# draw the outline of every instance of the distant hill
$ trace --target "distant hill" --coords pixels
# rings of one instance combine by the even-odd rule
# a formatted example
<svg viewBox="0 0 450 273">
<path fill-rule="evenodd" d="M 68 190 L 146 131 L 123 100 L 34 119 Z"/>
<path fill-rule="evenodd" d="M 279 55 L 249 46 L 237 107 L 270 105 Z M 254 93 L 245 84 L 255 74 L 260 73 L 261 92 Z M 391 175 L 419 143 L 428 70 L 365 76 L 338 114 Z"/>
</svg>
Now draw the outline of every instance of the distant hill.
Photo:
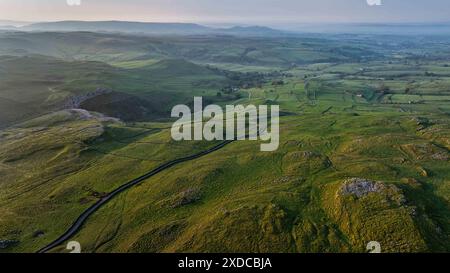
<svg viewBox="0 0 450 273">
<path fill-rule="evenodd" d="M 0 27 L 8 26 L 11 27 L 20 27 L 24 26 L 29 25 L 32 23 L 30 22 L 17 21 L 7 20 L 0 20 Z"/>
<path fill-rule="evenodd" d="M 247 28 L 235 28 L 221 35 L 202 35 L 169 37 L 146 35 L 131 35 L 120 33 L 75 32 L 46 32 L 42 31 L 32 32 L 10 32 L 0 33 L 0 55 L 26 56 L 35 54 L 51 56 L 69 61 L 78 60 L 85 60 L 105 62 L 117 66 L 128 68 L 138 68 L 165 59 L 184 59 L 196 63 L 210 64 L 269 65 L 275 67 L 288 67 L 294 64 L 302 64 L 316 62 L 333 62 L 351 59 L 358 61 L 361 56 L 370 57 L 379 55 L 376 51 L 382 50 L 382 48 L 367 46 L 360 48 L 353 46 L 354 40 L 345 44 L 341 42 L 331 40 L 325 36 L 304 37 L 301 43 L 296 41 L 296 37 L 290 40 L 290 46 L 286 47 L 283 36 L 274 36 L 258 34 L 235 34 L 251 30 Z M 270 29 L 264 29 L 249 27 L 255 31 L 270 31 Z M 368 40 L 364 39 L 363 43 L 372 43 Z"/>
<path fill-rule="evenodd" d="M 49 31 L 70 32 L 79 31 L 102 32 L 112 32 L 133 33 L 167 35 L 187 35 L 210 34 L 250 35 L 281 35 L 283 32 L 269 28 L 257 26 L 247 27 L 243 27 L 239 26 L 230 28 L 213 28 L 191 23 L 153 23 L 137 22 L 115 21 L 61 21 L 59 22 L 47 22 L 31 24 L 20 28 L 21 30 L 32 31 Z"/>
<path fill-rule="evenodd" d="M 154 34 L 195 34 L 208 32 L 212 30 L 207 27 L 195 24 L 181 23 L 150 23 L 136 22 L 114 21 L 62 21 L 58 22 L 53 22 L 37 23 L 26 26 L 22 28 L 23 30 L 40 31 L 81 31 L 104 32 L 128 32 Z"/>
<path fill-rule="evenodd" d="M 12 31 L 17 30 L 17 27 L 16 27 L 9 25 L 0 25 L 0 30 L 5 31 Z"/>
<path fill-rule="evenodd" d="M 317 24 L 296 24 L 283 28 L 295 32 L 308 33 L 337 34 L 359 34 L 382 35 L 450 35 L 450 22 L 443 22 L 441 23 L 343 23 L 333 24 L 329 23 Z"/>
<path fill-rule="evenodd" d="M 237 26 L 226 29 L 222 29 L 223 32 L 233 34 L 240 35 L 244 35 L 248 34 L 253 35 L 261 35 L 265 36 L 270 35 L 279 35 L 284 34 L 283 32 L 268 27 L 254 26 L 244 27 L 240 26 Z"/>
</svg>

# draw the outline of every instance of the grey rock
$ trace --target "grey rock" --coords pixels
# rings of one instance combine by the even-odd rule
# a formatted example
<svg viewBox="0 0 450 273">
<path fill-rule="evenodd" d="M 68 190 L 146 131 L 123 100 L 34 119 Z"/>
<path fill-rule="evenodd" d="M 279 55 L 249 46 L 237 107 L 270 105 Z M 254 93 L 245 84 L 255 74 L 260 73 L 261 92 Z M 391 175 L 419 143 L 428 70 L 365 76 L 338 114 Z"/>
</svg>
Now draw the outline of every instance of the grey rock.
<svg viewBox="0 0 450 273">
<path fill-rule="evenodd" d="M 444 152 L 438 152 L 440 153 L 433 154 L 431 157 L 432 159 L 437 160 L 444 161 L 448 161 L 449 159 L 449 155 Z"/>
<path fill-rule="evenodd" d="M 369 180 L 360 178 L 353 178 L 346 181 L 342 188 L 342 194 L 345 195 L 355 195 L 359 198 L 360 198 L 370 193 L 375 192 L 380 192 L 385 189 L 385 187 L 382 183 Z"/>
<path fill-rule="evenodd" d="M 176 196 L 172 202 L 171 207 L 174 208 L 178 208 L 187 205 L 191 204 L 199 200 L 200 200 L 200 195 L 197 189 L 187 189 Z"/>
<path fill-rule="evenodd" d="M 65 109 L 73 109 L 80 108 L 81 104 L 88 100 L 101 95 L 107 94 L 113 92 L 110 90 L 101 88 L 97 88 L 95 91 L 89 92 L 85 94 L 81 95 L 72 96 L 68 98 L 64 106 Z"/>
</svg>

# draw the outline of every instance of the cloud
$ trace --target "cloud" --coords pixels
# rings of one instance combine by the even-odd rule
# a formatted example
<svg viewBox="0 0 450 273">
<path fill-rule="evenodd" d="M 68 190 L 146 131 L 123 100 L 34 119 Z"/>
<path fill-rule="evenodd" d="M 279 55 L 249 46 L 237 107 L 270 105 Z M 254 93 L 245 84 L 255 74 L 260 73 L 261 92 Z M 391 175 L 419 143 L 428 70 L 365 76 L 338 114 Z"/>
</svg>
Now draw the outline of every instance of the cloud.
<svg viewBox="0 0 450 273">
<path fill-rule="evenodd" d="M 382 4 L 381 0 L 367 0 L 367 4 L 371 6 L 378 6 L 382 5 Z"/>
<path fill-rule="evenodd" d="M 81 4 L 81 0 L 66 0 L 67 4 L 67 5 L 72 6 L 80 6 Z"/>
</svg>

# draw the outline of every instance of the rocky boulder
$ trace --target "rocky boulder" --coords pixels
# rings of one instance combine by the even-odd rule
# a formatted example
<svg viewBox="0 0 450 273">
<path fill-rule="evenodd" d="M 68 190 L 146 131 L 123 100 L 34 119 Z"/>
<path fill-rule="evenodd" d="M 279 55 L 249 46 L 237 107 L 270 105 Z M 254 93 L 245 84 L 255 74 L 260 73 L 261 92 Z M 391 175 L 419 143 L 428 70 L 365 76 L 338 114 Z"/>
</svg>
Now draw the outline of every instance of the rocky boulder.
<svg viewBox="0 0 450 273">
<path fill-rule="evenodd" d="M 347 180 L 342 187 L 342 194 L 345 195 L 355 195 L 359 198 L 360 198 L 370 193 L 375 192 L 380 192 L 384 190 L 385 189 L 385 185 L 379 182 L 377 182 L 365 179 L 359 178 L 354 178 Z"/>
</svg>

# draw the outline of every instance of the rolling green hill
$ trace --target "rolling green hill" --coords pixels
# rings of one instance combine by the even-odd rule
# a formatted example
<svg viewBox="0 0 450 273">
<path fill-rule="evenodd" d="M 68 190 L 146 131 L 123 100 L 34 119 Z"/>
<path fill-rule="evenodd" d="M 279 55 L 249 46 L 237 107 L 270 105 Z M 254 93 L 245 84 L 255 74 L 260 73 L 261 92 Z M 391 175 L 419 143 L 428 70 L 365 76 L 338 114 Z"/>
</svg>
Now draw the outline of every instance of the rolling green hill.
<svg viewBox="0 0 450 273">
<path fill-rule="evenodd" d="M 235 36 L 231 31 L 229 35 L 173 36 L 143 36 L 107 33 L 78 32 L 16 32 L 0 34 L 0 54 L 7 55 L 14 55 L 41 54 L 71 60 L 90 60 L 107 62 L 113 64 L 133 61 L 137 62 L 167 59 L 185 59 L 193 62 L 223 64 L 233 64 L 276 67 L 288 67 L 297 64 L 360 60 L 362 56 L 366 58 L 379 57 L 384 48 L 376 47 L 374 42 L 366 43 L 364 39 L 358 39 L 359 46 L 355 47 L 352 39 L 336 41 L 327 37 L 273 37 Z"/>
<path fill-rule="evenodd" d="M 380 241 L 387 252 L 448 251 L 449 245 L 448 164 L 450 143 L 445 142 L 450 129 L 444 115 L 432 112 L 424 116 L 432 125 L 424 127 L 408 113 L 401 113 L 394 107 L 380 109 L 361 102 L 349 114 L 340 95 L 319 100 L 315 106 L 303 105 L 300 112 L 281 86 L 277 91 L 282 108 L 296 114 L 283 117 L 281 125 L 282 139 L 281 148 L 273 153 L 260 153 L 258 142 L 236 142 L 217 152 L 200 159 L 173 168 L 122 194 L 97 212 L 74 239 L 82 243 L 84 251 L 113 252 L 364 252 L 368 241 Z M 124 182 L 170 159 L 194 153 L 214 143 L 204 142 L 174 142 L 170 139 L 169 124 L 136 124 L 132 126 L 78 112 L 60 112 L 2 132 L 2 177 L 24 177 L 18 181 L 7 183 L 2 194 L 2 237 L 20 241 L 9 251 L 33 251 L 63 232 L 82 210 Z M 47 137 L 65 136 L 49 146 Z M 260 95 L 254 90 L 253 101 L 258 101 Z M 20 171 L 27 171 L 27 176 L 19 175 Z M 333 110 L 325 112 L 331 104 Z M 64 251 L 62 247 L 54 251 Z"/>
<path fill-rule="evenodd" d="M 27 56 L 23 57 L 1 56 L 0 61 L 0 104 L 4 113 L 0 118 L 0 126 L 4 127 L 9 124 L 56 110 L 67 108 L 77 108 L 85 105 L 89 110 L 102 112 L 128 120 L 137 120 L 166 117 L 172 106 L 180 102 L 189 103 L 196 93 L 214 98 L 219 89 L 232 83 L 224 74 L 183 60 L 164 60 L 144 67 L 129 69 L 113 67 L 104 63 L 89 61 L 74 61 L 70 62 L 43 56 Z M 123 99 L 120 105 L 127 115 L 109 111 L 108 108 L 115 108 L 114 104 Z"/>
<path fill-rule="evenodd" d="M 290 252 L 366 252 L 367 243 L 379 241 L 383 252 L 450 252 L 450 74 L 449 61 L 445 54 L 450 47 L 446 38 L 413 39 L 405 37 L 337 35 L 284 39 L 219 37 L 149 37 L 87 33 L 16 33 L 0 35 L 0 53 L 18 50 L 14 56 L 0 56 L 0 105 L 1 109 L 0 154 L 0 252 L 34 252 L 47 245 L 65 232 L 83 211 L 123 184 L 144 174 L 169 161 L 195 154 L 215 146 L 218 142 L 171 140 L 168 110 L 176 103 L 190 103 L 195 95 L 204 96 L 206 102 L 225 104 L 278 104 L 282 112 L 280 123 L 280 148 L 274 152 L 260 152 L 260 141 L 236 141 L 217 151 L 174 166 L 121 193 L 93 214 L 71 240 L 80 241 L 83 252 Z M 52 252 L 67 252 L 62 244 Z M 240 86 L 239 92 L 231 92 L 230 87 Z"/>
</svg>

